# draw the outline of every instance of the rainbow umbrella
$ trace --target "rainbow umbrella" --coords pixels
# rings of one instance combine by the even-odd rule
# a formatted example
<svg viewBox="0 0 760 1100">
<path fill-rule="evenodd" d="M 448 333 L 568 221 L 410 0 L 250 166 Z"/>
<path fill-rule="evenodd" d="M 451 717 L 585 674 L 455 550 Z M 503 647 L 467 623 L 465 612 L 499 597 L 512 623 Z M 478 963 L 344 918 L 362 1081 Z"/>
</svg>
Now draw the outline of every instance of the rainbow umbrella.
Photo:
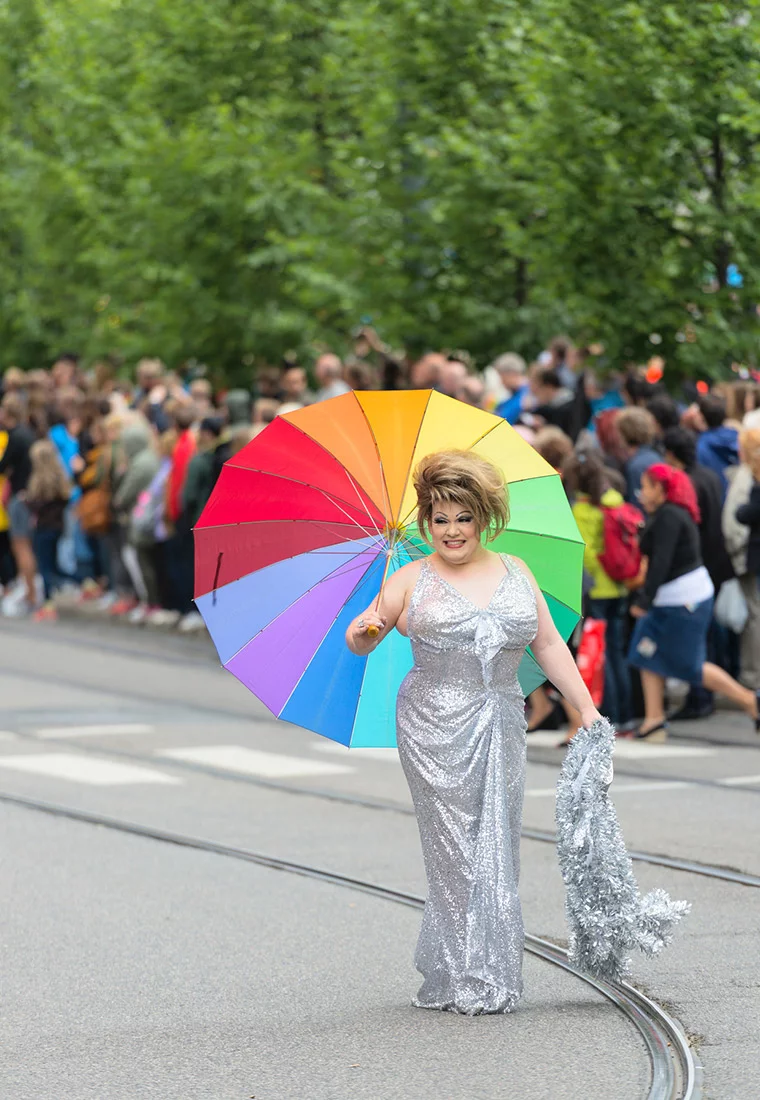
<svg viewBox="0 0 760 1100">
<path fill-rule="evenodd" d="M 196 567 L 195 598 L 224 666 L 277 716 L 349 746 L 395 746 L 395 700 L 400 683 L 413 664 L 410 642 L 394 630 L 368 658 L 349 652 L 343 639 L 349 622 L 378 598 L 385 575 L 431 551 L 418 530 L 412 473 L 420 458 L 443 449 L 469 449 L 502 467 L 509 485 L 511 518 L 508 528 L 490 547 L 522 557 L 533 570 L 561 634 L 567 639 L 579 618 L 584 546 L 556 472 L 502 419 L 432 391 L 354 392 L 280 416 L 226 464 L 195 529 Z M 520 669 L 520 682 L 527 695 L 546 678 L 528 650 Z"/>
</svg>

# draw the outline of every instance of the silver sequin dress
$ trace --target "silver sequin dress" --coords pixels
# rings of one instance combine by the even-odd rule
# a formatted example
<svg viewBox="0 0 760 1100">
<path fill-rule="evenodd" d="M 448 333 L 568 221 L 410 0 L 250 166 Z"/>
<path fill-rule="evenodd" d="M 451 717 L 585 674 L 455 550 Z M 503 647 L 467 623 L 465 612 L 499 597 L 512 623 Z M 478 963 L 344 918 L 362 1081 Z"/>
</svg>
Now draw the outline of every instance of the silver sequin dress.
<svg viewBox="0 0 760 1100">
<path fill-rule="evenodd" d="M 525 732 L 524 699 L 516 675 L 526 647 L 535 638 L 537 627 L 536 599 L 526 575 L 504 554 L 505 573 L 486 610 L 480 609 L 424 562 L 409 604 L 407 623 L 415 664 L 400 687 L 397 704 L 397 736 L 400 759 L 414 800 L 428 884 L 428 894 L 414 961 L 424 980 L 413 1005 L 468 1014 L 509 1012 L 521 996 L 524 932 L 518 891 L 520 834 L 525 772 Z"/>
</svg>

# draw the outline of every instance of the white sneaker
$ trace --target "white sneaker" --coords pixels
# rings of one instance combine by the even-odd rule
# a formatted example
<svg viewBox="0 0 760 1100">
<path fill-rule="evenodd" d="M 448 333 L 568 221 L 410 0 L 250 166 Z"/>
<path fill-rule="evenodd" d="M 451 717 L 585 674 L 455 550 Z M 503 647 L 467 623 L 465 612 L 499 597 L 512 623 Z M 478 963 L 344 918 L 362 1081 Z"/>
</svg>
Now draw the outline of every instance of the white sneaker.
<svg viewBox="0 0 760 1100">
<path fill-rule="evenodd" d="M 110 591 L 106 591 L 103 595 L 93 602 L 93 609 L 97 611 L 108 611 L 115 603 L 118 597 L 116 592 Z"/>
<path fill-rule="evenodd" d="M 185 615 L 180 621 L 178 627 L 179 631 L 183 633 L 191 633 L 201 631 L 205 629 L 205 623 L 201 615 L 198 611 L 194 610 Z"/>
<path fill-rule="evenodd" d="M 66 579 L 58 590 L 59 594 L 66 597 L 68 599 L 73 599 L 79 597 L 81 593 L 81 588 L 75 581 L 67 580 Z"/>
<path fill-rule="evenodd" d="M 13 585 L 9 586 L 2 600 L 1 610 L 3 615 L 7 617 L 21 617 L 27 614 L 34 609 L 29 604 L 26 598 L 26 587 L 23 581 L 16 581 Z"/>
<path fill-rule="evenodd" d="M 147 605 L 143 604 L 139 604 L 129 612 L 125 617 L 128 623 L 140 625 L 144 622 L 149 613 L 149 609 Z"/>
<path fill-rule="evenodd" d="M 158 627 L 166 627 L 175 626 L 178 622 L 180 618 L 180 611 L 161 608 L 152 612 L 147 616 L 146 621 L 147 625 Z"/>
<path fill-rule="evenodd" d="M 35 609 L 25 598 L 9 601 L 7 596 L 2 605 L 2 613 L 4 617 L 17 618 L 23 618 L 32 614 Z"/>
<path fill-rule="evenodd" d="M 9 602 L 19 601 L 25 598 L 26 587 L 23 579 L 18 576 L 6 586 L 3 596 L 3 603 Z"/>
</svg>

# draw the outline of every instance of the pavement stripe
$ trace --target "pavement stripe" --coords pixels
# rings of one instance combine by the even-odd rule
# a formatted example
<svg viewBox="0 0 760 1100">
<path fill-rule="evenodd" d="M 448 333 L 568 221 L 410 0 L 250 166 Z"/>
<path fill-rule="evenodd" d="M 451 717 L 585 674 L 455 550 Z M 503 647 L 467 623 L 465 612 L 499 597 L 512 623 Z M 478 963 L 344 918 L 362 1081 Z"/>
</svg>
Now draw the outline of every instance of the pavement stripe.
<svg viewBox="0 0 760 1100">
<path fill-rule="evenodd" d="M 349 748 L 336 742 L 324 741 L 311 746 L 318 751 L 341 756 L 345 759 L 352 758 L 362 758 L 382 760 L 386 762 L 399 763 L 398 749 L 394 748 Z"/>
<path fill-rule="evenodd" d="M 259 751 L 237 745 L 216 745 L 186 748 L 157 750 L 157 756 L 207 765 L 223 770 L 270 778 L 278 778 L 349 773 L 356 769 L 345 765 Z"/>
<path fill-rule="evenodd" d="M 677 781 L 657 781 L 627 784 L 613 784 L 610 791 L 613 796 L 624 793 L 655 792 L 686 788 L 694 785 L 687 782 Z M 556 788 L 537 788 L 526 790 L 525 797 L 552 797 L 556 795 Z"/>
<path fill-rule="evenodd" d="M 10 731 L 0 731 L 0 740 L 7 741 L 12 740 L 17 740 L 18 738 L 17 733 Z"/>
<path fill-rule="evenodd" d="M 150 768 L 105 760 L 83 755 L 63 753 L 25 755 L 0 756 L 0 767 L 97 786 L 112 786 L 130 784 L 182 784 L 181 779 Z"/>
<path fill-rule="evenodd" d="M 615 746 L 615 755 L 621 758 L 632 759 L 652 759 L 700 757 L 707 757 L 716 755 L 716 750 L 702 747 L 683 746 L 671 744 L 649 744 L 644 741 L 636 741 L 617 738 Z"/>
<path fill-rule="evenodd" d="M 155 732 L 155 726 L 139 723 L 89 725 L 41 728 L 36 731 L 37 735 L 43 738 L 61 738 L 91 736 L 108 735 L 147 734 Z"/>
<path fill-rule="evenodd" d="M 748 776 L 742 776 L 730 777 L 716 780 L 718 783 L 729 786 L 760 783 L 760 775 L 752 775 Z"/>
<path fill-rule="evenodd" d="M 615 754 L 617 758 L 637 759 L 705 757 L 716 755 L 717 749 L 698 746 L 685 746 L 668 743 L 662 744 L 655 744 L 623 738 L 618 738 L 615 744 Z M 527 740 L 527 747 L 556 748 L 562 736 L 561 732 L 546 732 L 529 733 Z"/>
</svg>

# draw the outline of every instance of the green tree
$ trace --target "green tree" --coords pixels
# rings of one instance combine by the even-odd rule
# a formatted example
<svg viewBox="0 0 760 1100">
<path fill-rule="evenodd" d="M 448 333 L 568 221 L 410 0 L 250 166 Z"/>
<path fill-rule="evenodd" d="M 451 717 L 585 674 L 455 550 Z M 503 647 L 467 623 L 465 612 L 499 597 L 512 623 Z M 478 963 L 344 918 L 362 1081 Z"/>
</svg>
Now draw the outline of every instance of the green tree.
<svg viewBox="0 0 760 1100">
<path fill-rule="evenodd" d="M 757 0 L 740 6 L 699 1 L 686 8 L 644 0 L 619 4 L 606 0 L 402 0 L 391 6 L 375 0 L 250 0 L 79 0 L 0 0 L 0 248 L 0 333 L 6 358 L 30 365 L 67 344 L 89 355 L 158 353 L 173 363 L 194 355 L 241 379 L 255 358 L 276 358 L 286 349 L 341 343 L 361 316 L 369 316 L 389 341 L 412 348 L 466 346 L 482 360 L 510 346 L 530 353 L 557 329 L 605 342 L 614 362 L 661 351 L 675 370 L 719 371 L 730 359 L 755 356 L 760 197 L 754 166 L 759 110 Z M 743 274 L 743 287 L 732 285 L 732 264 Z"/>
</svg>

